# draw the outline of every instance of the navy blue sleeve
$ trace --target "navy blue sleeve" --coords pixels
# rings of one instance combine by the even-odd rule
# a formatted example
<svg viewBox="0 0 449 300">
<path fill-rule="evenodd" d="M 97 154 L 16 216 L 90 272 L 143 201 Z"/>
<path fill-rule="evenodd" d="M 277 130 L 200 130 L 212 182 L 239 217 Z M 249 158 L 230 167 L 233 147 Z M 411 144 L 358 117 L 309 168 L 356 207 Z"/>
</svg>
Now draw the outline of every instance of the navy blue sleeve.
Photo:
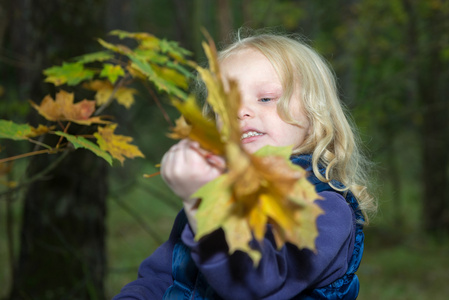
<svg viewBox="0 0 449 300">
<path fill-rule="evenodd" d="M 307 249 L 300 250 L 294 245 L 287 243 L 281 250 L 277 250 L 272 233 L 268 232 L 262 245 L 262 258 L 258 267 L 254 268 L 251 260 L 245 253 L 238 251 L 229 256 L 223 230 L 218 230 L 196 242 L 189 226 L 185 226 L 182 236 L 183 241 L 191 250 L 192 258 L 213 289 L 224 299 L 290 299 L 307 289 L 326 286 L 345 274 L 354 247 L 355 219 L 353 212 L 341 195 L 334 192 L 323 192 L 319 194 L 325 199 L 316 201 L 325 213 L 317 218 L 319 235 L 316 240 L 317 253 L 315 253 Z"/>
<path fill-rule="evenodd" d="M 176 230 L 185 217 L 178 214 L 173 226 L 172 231 L 168 240 L 154 251 L 152 255 L 145 259 L 140 265 L 137 279 L 124 286 L 119 294 L 114 297 L 113 300 L 126 299 L 138 299 L 142 300 L 147 299 L 162 299 L 163 296 L 167 288 L 173 284 L 172 271 L 172 256 L 174 246 L 179 238 L 179 230 Z"/>
</svg>

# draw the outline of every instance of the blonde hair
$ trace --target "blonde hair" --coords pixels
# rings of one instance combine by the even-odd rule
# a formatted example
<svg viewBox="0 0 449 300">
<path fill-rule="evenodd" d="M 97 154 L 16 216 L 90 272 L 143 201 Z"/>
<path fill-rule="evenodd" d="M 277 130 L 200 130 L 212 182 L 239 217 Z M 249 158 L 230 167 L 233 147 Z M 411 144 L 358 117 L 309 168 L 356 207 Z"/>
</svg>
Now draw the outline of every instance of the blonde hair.
<svg viewBox="0 0 449 300">
<path fill-rule="evenodd" d="M 293 151 L 293 154 L 312 154 L 312 165 L 315 176 L 323 182 L 329 183 L 334 189 L 343 192 L 349 190 L 356 196 L 367 223 L 368 219 L 368 213 L 375 212 L 377 203 L 367 190 L 369 163 L 360 150 L 360 142 L 355 130 L 349 121 L 349 114 L 345 113 L 343 106 L 338 96 L 335 76 L 325 60 L 314 50 L 297 37 L 271 34 L 259 34 L 244 38 L 238 37 L 238 40 L 219 52 L 218 58 L 220 62 L 233 54 L 248 48 L 256 49 L 266 56 L 275 69 L 283 87 L 283 94 L 278 103 L 278 114 L 285 122 L 301 126 L 300 122 L 293 119 L 289 111 L 291 97 L 295 90 L 299 88 L 302 102 L 302 107 L 312 129 L 302 145 Z M 337 180 L 343 184 L 345 188 L 337 188 L 331 180 Z M 324 177 L 319 171 L 319 166 L 326 167 L 326 172 Z"/>
</svg>

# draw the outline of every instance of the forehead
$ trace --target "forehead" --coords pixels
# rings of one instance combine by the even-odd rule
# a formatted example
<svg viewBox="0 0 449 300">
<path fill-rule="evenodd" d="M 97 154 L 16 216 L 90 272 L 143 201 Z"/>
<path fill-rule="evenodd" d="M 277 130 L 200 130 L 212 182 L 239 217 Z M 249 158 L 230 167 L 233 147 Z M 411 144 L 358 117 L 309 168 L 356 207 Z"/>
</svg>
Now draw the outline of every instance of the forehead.
<svg viewBox="0 0 449 300">
<path fill-rule="evenodd" d="M 234 51 L 221 60 L 220 65 L 223 76 L 226 79 L 234 79 L 238 81 L 272 81 L 280 82 L 275 69 L 268 58 L 258 50 L 251 48 L 245 48 Z"/>
</svg>

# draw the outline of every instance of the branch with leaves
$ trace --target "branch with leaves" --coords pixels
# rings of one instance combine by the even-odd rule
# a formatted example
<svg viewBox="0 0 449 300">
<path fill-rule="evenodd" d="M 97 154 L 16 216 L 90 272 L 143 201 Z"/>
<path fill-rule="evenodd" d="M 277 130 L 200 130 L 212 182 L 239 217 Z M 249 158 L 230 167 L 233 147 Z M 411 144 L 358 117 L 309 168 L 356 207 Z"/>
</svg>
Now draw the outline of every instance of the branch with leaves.
<svg viewBox="0 0 449 300">
<path fill-rule="evenodd" d="M 40 104 L 30 101 L 32 107 L 52 125 L 46 125 L 40 124 L 36 127 L 26 124 L 18 124 L 8 120 L 0 120 L 0 139 L 26 140 L 39 146 L 39 150 L 0 159 L 1 164 L 21 158 L 42 154 L 54 154 L 70 148 L 84 148 L 91 151 L 112 165 L 115 158 L 122 164 L 126 158 L 145 157 L 137 146 L 131 144 L 132 137 L 115 134 L 118 124 L 111 121 L 110 117 L 100 114 L 114 101 L 128 109 L 135 101 L 136 89 L 130 87 L 132 83 L 138 81 L 145 84 L 149 83 L 159 91 L 180 99 L 185 99 L 193 63 L 186 58 L 191 54 L 174 42 L 161 39 L 147 33 L 133 33 L 117 30 L 110 33 L 121 40 L 129 39 L 137 45 L 132 49 L 122 44 L 112 44 L 98 38 L 99 43 L 105 50 L 87 54 L 75 58 L 68 62 L 44 70 L 45 81 L 54 84 L 59 90 L 54 97 L 46 95 Z M 76 96 L 61 88 L 65 86 L 79 86 L 87 90 L 95 91 L 95 100 L 87 100 L 75 101 Z M 83 126 L 97 126 L 96 132 L 86 135 L 81 133 L 77 134 L 68 133 L 68 129 L 74 123 Z M 46 134 L 55 135 L 60 137 L 56 145 L 49 145 L 34 139 Z"/>
</svg>

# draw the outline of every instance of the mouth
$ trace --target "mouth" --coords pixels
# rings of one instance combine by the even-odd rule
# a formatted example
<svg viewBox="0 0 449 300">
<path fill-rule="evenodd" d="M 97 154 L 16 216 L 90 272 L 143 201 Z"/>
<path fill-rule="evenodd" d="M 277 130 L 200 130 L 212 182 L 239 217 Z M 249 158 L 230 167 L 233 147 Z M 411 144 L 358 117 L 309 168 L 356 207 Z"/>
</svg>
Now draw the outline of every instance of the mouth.
<svg viewBox="0 0 449 300">
<path fill-rule="evenodd" d="M 246 131 L 248 132 L 244 132 L 241 136 L 241 140 L 242 140 L 253 137 L 258 136 L 260 136 L 264 134 L 256 131 Z"/>
</svg>

